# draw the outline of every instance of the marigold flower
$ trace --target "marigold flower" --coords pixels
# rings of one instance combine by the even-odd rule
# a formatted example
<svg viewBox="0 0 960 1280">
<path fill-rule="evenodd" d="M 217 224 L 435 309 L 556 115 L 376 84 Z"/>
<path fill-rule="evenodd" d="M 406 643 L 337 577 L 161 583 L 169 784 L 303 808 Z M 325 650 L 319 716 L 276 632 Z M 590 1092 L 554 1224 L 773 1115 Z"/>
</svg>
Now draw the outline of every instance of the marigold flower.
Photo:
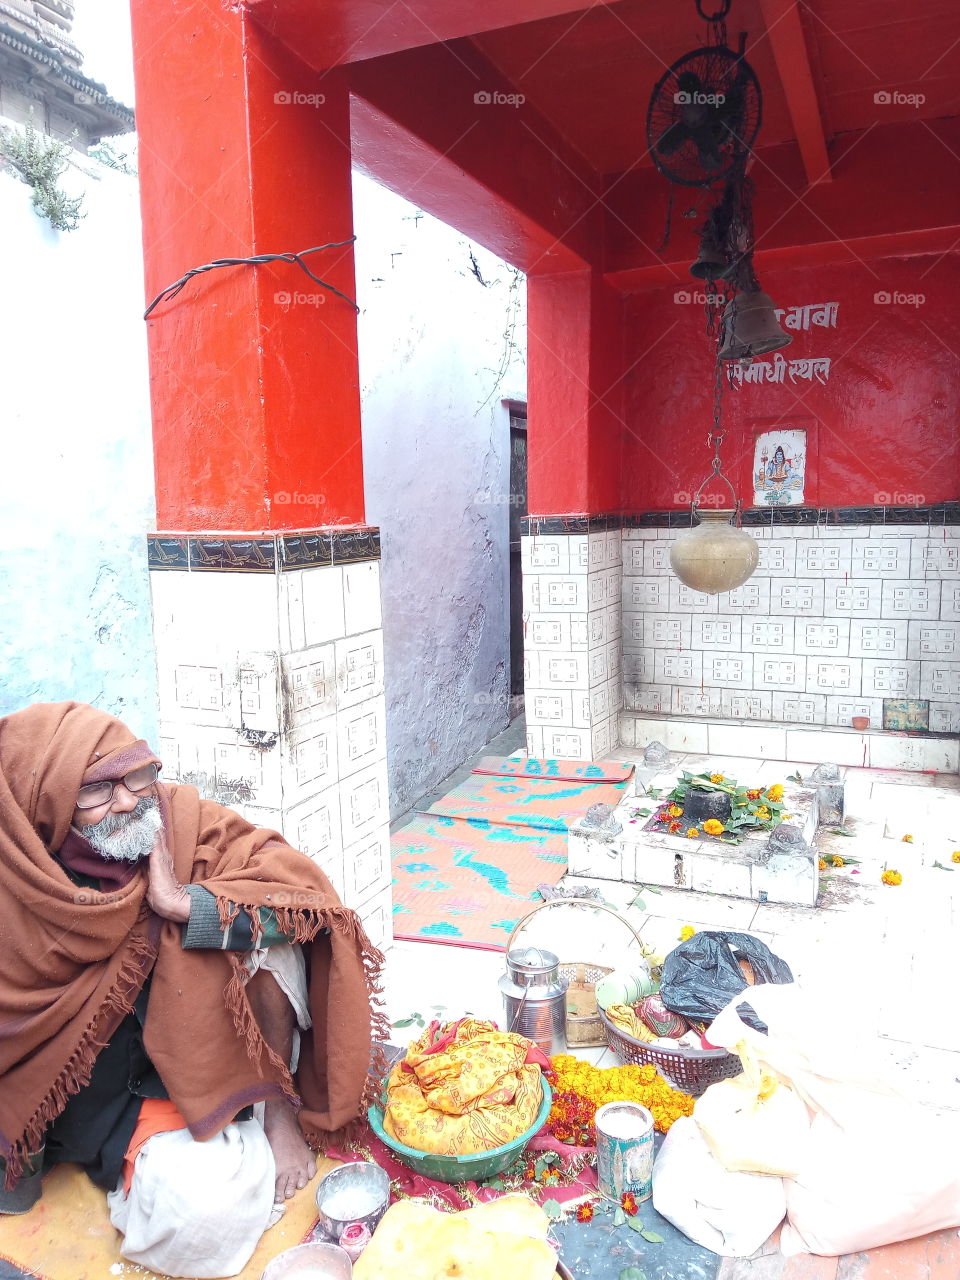
<svg viewBox="0 0 960 1280">
<path fill-rule="evenodd" d="M 825 859 L 819 857 L 818 864 L 818 869 L 821 871 L 825 870 L 827 865 Z"/>
<path fill-rule="evenodd" d="M 780 784 L 775 784 L 767 789 L 766 795 L 772 802 L 778 802 L 782 799 L 784 792 L 784 787 Z"/>
<path fill-rule="evenodd" d="M 621 1206 L 624 1212 L 631 1216 L 635 1216 L 639 1212 L 639 1207 L 633 1193 L 627 1192 L 621 1196 Z"/>
<path fill-rule="evenodd" d="M 755 816 L 762 821 L 768 821 L 771 815 L 769 809 L 764 805 L 762 805 L 757 808 Z"/>
<path fill-rule="evenodd" d="M 674 833 L 678 833 L 681 829 L 682 824 L 678 820 L 670 822 L 668 828 L 669 832 Z"/>
<path fill-rule="evenodd" d="M 892 886 L 896 886 L 902 884 L 902 877 L 901 873 L 895 870 L 887 870 L 883 872 L 881 879 L 884 884 Z"/>
<path fill-rule="evenodd" d="M 725 776 L 721 773 L 710 775 L 710 779 L 711 783 L 718 784 L 725 782 Z"/>
<path fill-rule="evenodd" d="M 693 838 L 697 837 L 700 833 L 696 827 L 689 827 L 686 832 L 686 838 Z"/>
<path fill-rule="evenodd" d="M 686 941 L 695 935 L 696 931 L 693 926 L 686 925 L 681 928 L 680 935 L 680 941 Z"/>
<path fill-rule="evenodd" d="M 960 851 L 954 851 L 951 856 L 952 862 L 956 863 L 960 863 Z"/>
<path fill-rule="evenodd" d="M 754 801 L 758 800 L 761 794 L 760 789 L 751 789 L 746 791 L 746 795 L 749 800 Z"/>
<path fill-rule="evenodd" d="M 675 819 L 681 817 L 683 813 L 683 808 L 679 805 L 675 804 L 671 804 L 667 810 L 668 817 Z"/>
<path fill-rule="evenodd" d="M 902 838 L 902 842 L 912 843 L 914 838 L 911 834 L 905 834 Z"/>
<path fill-rule="evenodd" d="M 710 818 L 705 821 L 703 825 L 703 831 L 710 835 L 718 835 L 722 833 L 724 829 L 723 823 L 716 819 Z"/>
<path fill-rule="evenodd" d="M 837 855 L 832 857 L 831 862 L 832 866 L 836 868 L 842 868 L 845 864 L 845 860 L 841 857 Z"/>
<path fill-rule="evenodd" d="M 583 1203 L 577 1206 L 575 1213 L 576 1220 L 579 1222 L 590 1222 L 594 1216 L 594 1209 L 592 1205 L 588 1203 Z"/>
</svg>

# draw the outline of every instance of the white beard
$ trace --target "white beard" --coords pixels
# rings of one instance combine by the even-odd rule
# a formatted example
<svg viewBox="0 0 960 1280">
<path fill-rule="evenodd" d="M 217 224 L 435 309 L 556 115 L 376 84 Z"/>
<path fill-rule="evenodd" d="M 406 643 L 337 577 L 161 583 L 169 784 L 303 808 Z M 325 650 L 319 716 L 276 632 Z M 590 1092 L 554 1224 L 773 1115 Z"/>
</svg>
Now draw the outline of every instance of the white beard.
<svg viewBox="0 0 960 1280">
<path fill-rule="evenodd" d="M 80 834 L 103 858 L 120 861 L 137 862 L 148 856 L 162 826 L 162 819 L 157 800 L 153 797 L 145 797 L 137 801 L 136 809 L 125 813 L 107 813 L 100 822 L 82 829 Z"/>
</svg>

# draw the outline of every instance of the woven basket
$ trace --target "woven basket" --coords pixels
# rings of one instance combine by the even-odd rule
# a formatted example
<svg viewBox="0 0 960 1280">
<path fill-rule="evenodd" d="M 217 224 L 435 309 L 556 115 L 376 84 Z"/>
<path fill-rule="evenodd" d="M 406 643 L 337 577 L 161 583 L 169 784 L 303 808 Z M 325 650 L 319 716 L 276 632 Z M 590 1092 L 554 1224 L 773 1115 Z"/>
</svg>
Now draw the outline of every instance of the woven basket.
<svg viewBox="0 0 960 1280">
<path fill-rule="evenodd" d="M 572 962 L 559 965 L 559 975 L 568 979 L 566 1013 L 566 1038 L 568 1046 L 587 1047 L 599 1047 L 607 1043 L 603 1025 L 600 1020 L 595 994 L 595 985 L 604 977 L 613 972 L 612 968 L 580 962 Z"/>
<path fill-rule="evenodd" d="M 674 1087 L 694 1097 L 699 1097 L 710 1085 L 741 1073 L 742 1067 L 739 1057 L 724 1049 L 704 1050 L 678 1048 L 674 1050 L 640 1041 L 617 1028 L 601 1009 L 599 1015 L 610 1047 L 623 1063 L 654 1066 Z"/>
<path fill-rule="evenodd" d="M 599 1047 L 609 1043 L 596 1001 L 594 991 L 597 982 L 612 972 L 611 968 L 587 962 L 572 961 L 559 964 L 559 974 L 569 980 L 566 1009 L 566 1039 L 568 1046 L 580 1048 Z M 569 906 L 580 903 L 593 909 L 607 911 L 629 929 L 643 954 L 643 944 L 631 924 L 613 909 L 592 899 L 559 898 L 541 903 L 517 923 L 507 944 L 507 953 L 511 950 L 515 937 L 538 911 L 554 906 Z"/>
</svg>

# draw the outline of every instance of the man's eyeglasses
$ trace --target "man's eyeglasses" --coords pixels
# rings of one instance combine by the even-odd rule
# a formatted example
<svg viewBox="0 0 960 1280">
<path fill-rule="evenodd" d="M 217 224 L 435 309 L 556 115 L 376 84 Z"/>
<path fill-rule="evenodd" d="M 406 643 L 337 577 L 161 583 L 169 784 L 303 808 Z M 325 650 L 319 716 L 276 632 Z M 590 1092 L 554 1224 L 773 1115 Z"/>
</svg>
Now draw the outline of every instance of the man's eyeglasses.
<svg viewBox="0 0 960 1280">
<path fill-rule="evenodd" d="M 117 786 L 121 783 L 132 793 L 138 793 L 148 788 L 157 781 L 161 767 L 155 763 L 151 763 L 129 773 L 119 780 L 106 780 L 81 786 L 77 796 L 76 807 L 80 809 L 88 809 L 97 807 L 112 801 Z"/>
</svg>

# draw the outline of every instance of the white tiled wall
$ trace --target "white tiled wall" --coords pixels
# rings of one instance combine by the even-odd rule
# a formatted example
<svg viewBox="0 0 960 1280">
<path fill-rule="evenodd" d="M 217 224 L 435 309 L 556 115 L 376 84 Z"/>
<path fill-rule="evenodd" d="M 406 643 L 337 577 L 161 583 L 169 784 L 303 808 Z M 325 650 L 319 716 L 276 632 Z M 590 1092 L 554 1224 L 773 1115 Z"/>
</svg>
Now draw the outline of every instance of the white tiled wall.
<svg viewBox="0 0 960 1280">
<path fill-rule="evenodd" d="M 588 534 L 524 536 L 521 547 L 524 603 L 525 701 L 528 749 L 534 755 L 596 759 L 616 745 L 619 713 L 623 705 L 623 669 L 621 659 L 622 538 L 619 530 Z"/>
<path fill-rule="evenodd" d="M 166 779 L 189 781 L 258 824 L 281 830 L 288 840 L 317 861 L 347 905 L 355 907 L 380 946 L 390 941 L 391 894 L 379 562 L 366 561 L 351 565 L 291 570 L 280 574 L 155 571 L 151 574 L 160 693 L 161 749 Z M 584 662 L 583 696 L 602 688 L 605 701 L 615 700 L 614 720 L 621 705 L 619 663 L 592 677 L 585 631 L 563 656 Z M 619 645 L 619 611 L 615 607 L 595 649 L 607 665 L 614 637 Z"/>
<path fill-rule="evenodd" d="M 960 530 L 909 526 L 854 526 L 838 530 L 823 526 L 747 529 L 759 540 L 760 564 L 754 576 L 738 590 L 711 597 L 692 592 L 671 575 L 669 548 L 682 531 L 659 528 L 623 530 L 623 662 L 625 707 L 629 710 L 676 715 L 780 720 L 804 725 L 849 726 L 852 716 L 869 715 L 872 729 L 881 729 L 883 698 L 929 698 L 931 731 L 960 731 Z"/>
</svg>

